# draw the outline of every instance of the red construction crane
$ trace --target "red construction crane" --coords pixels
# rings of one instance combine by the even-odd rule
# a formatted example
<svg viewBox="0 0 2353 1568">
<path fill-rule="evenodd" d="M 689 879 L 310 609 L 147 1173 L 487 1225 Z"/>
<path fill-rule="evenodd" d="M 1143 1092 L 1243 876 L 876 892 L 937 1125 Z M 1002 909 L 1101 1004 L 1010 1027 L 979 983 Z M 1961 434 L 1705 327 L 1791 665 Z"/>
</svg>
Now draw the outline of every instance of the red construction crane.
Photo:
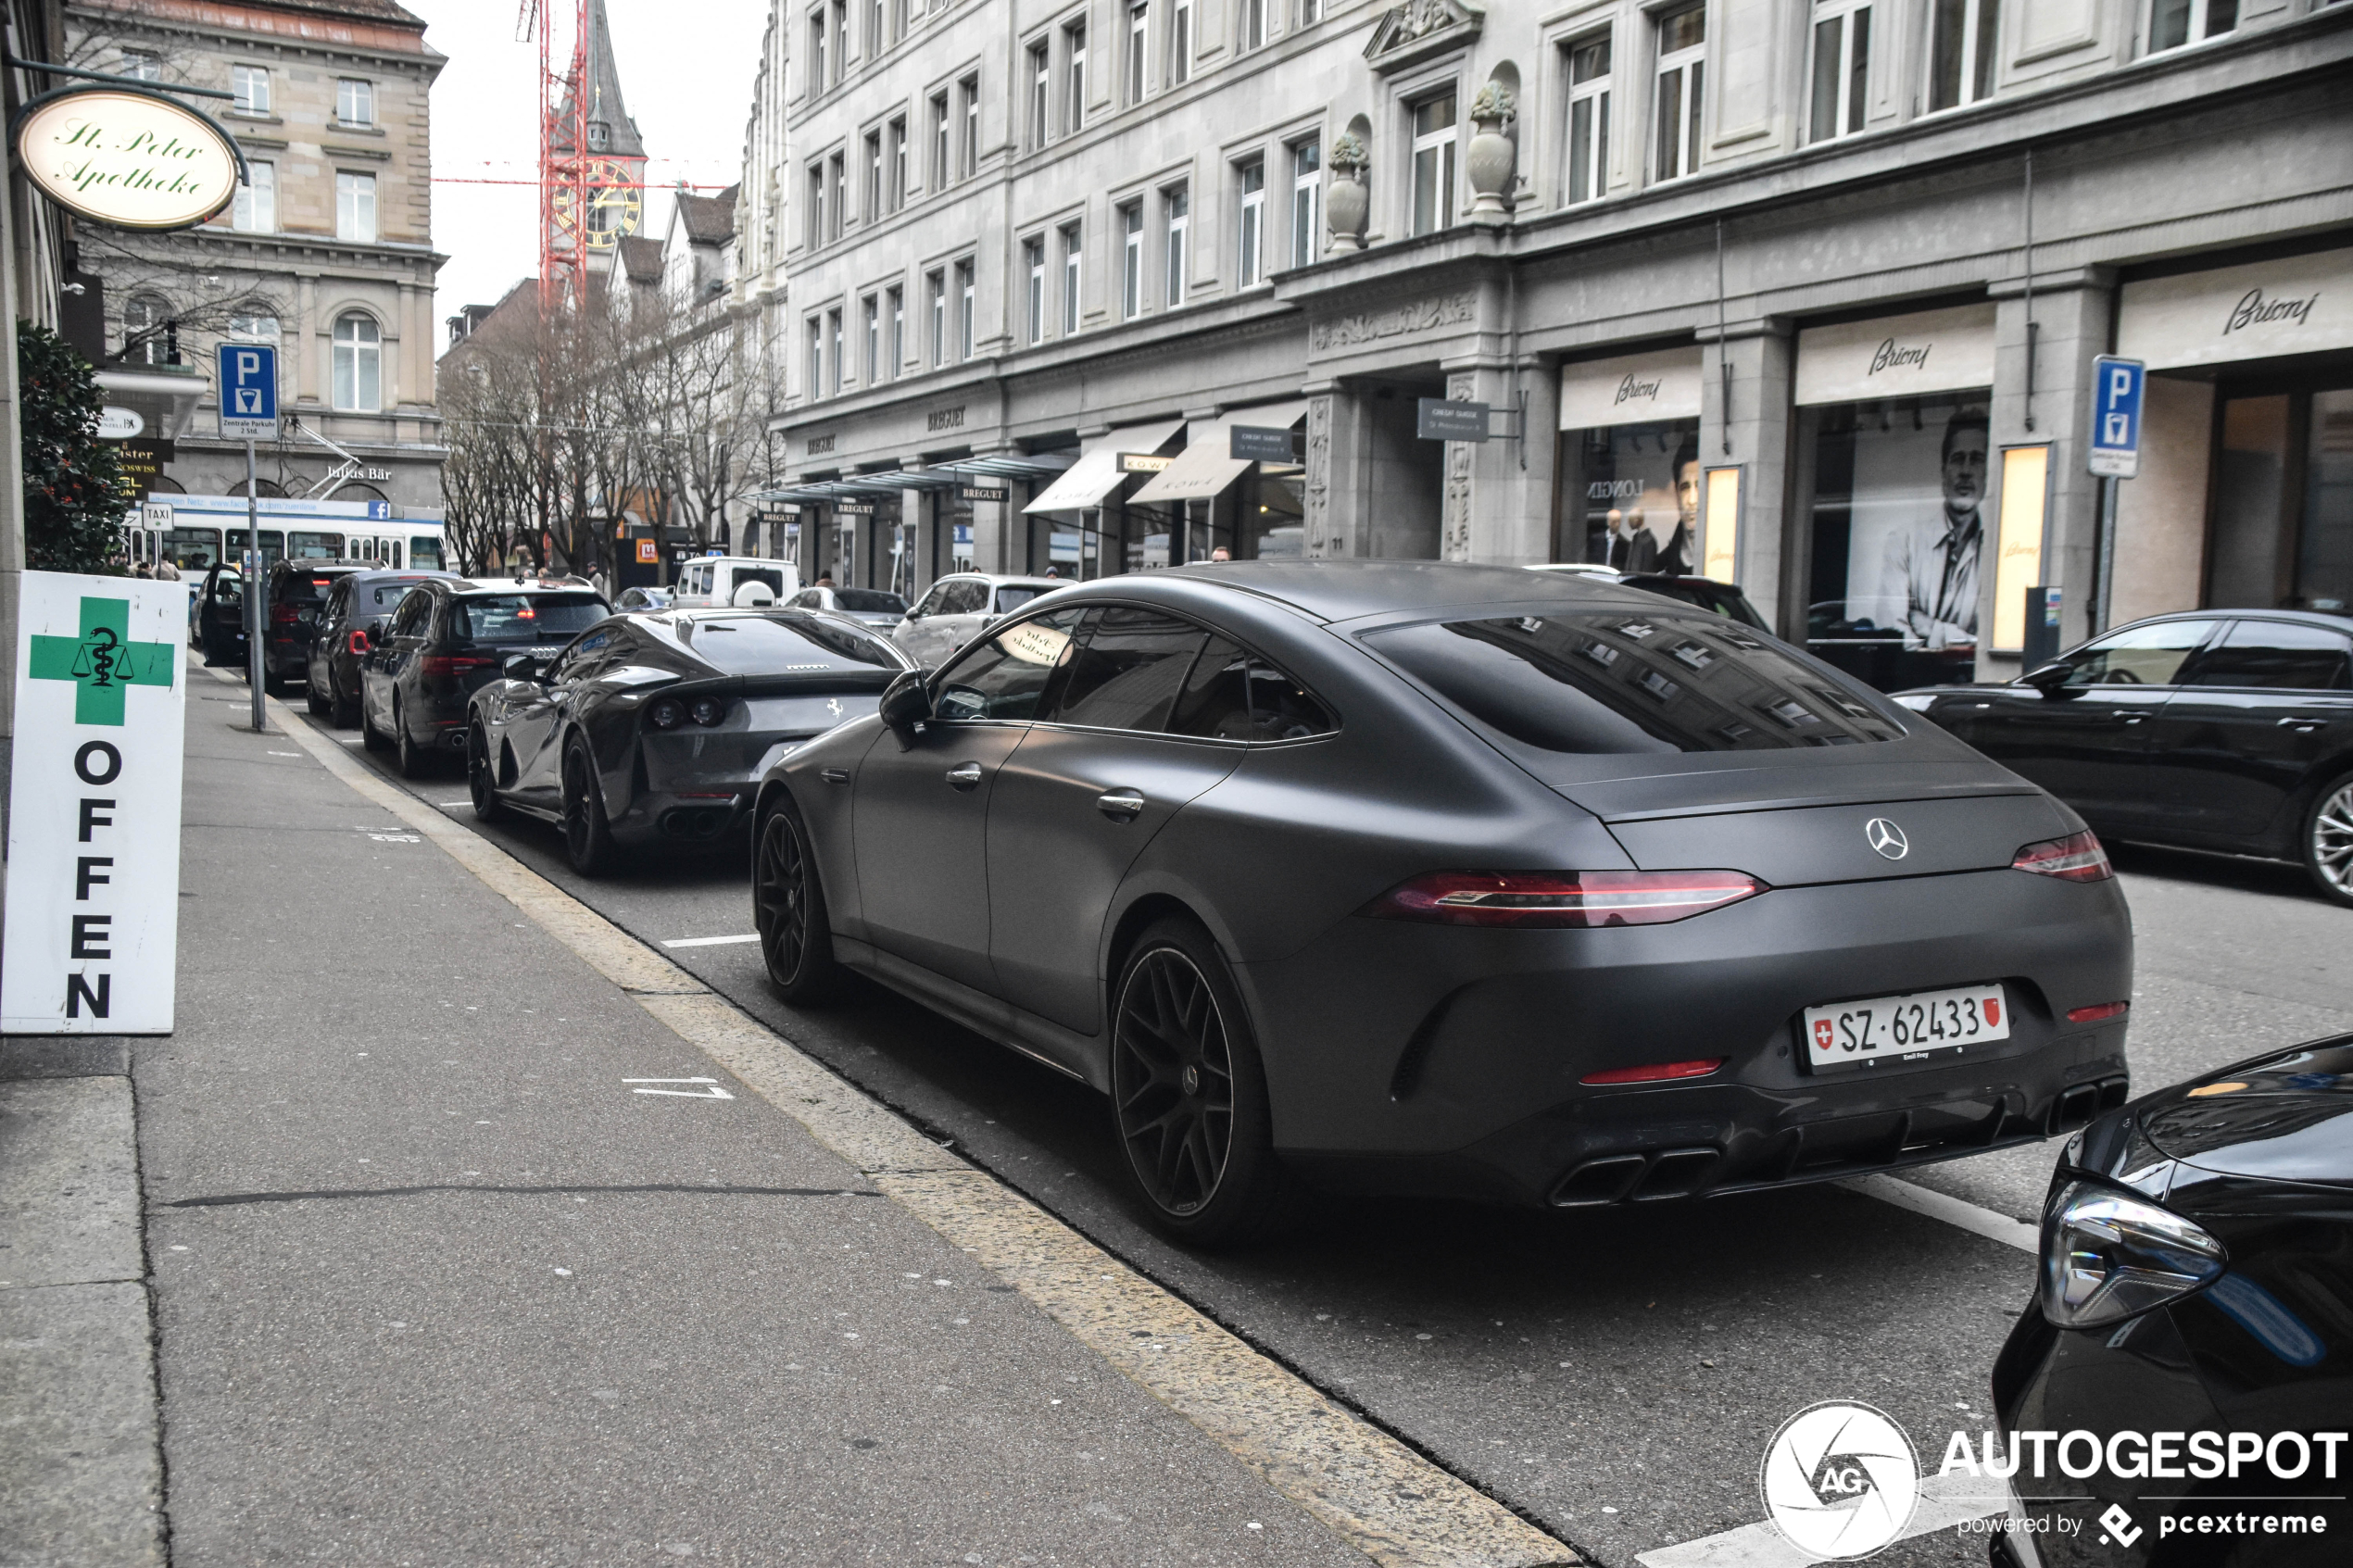
<svg viewBox="0 0 2353 1568">
<path fill-rule="evenodd" d="M 518 40 L 527 42 L 535 31 L 539 56 L 539 282 L 543 314 L 586 300 L 588 251 L 585 231 L 589 201 L 589 172 L 586 0 L 522 0 L 518 15 Z M 559 73 L 554 50 L 558 42 L 569 42 L 568 65 Z"/>
</svg>

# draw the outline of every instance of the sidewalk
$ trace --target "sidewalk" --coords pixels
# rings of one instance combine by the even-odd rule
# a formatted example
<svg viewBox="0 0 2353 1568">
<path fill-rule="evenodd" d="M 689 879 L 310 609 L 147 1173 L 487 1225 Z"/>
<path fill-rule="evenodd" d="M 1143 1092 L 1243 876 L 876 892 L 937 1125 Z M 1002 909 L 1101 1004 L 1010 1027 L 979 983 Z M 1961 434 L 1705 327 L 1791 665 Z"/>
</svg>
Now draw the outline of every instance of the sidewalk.
<svg viewBox="0 0 2353 1568">
<path fill-rule="evenodd" d="M 247 1563 L 331 1559 L 358 1565 L 631 1562 L 970 1563 L 1529 1563 L 1567 1560 L 1546 1537 L 1350 1416 L 822 1071 L 685 974 L 443 820 L 422 824 L 316 738 L 243 730 L 243 692 L 191 667 L 178 1034 L 146 1041 L 7 1042 L 5 1063 L 76 1075 L 0 1084 L 0 1196 L 8 1222 L 0 1360 L 0 1564 Z"/>
</svg>

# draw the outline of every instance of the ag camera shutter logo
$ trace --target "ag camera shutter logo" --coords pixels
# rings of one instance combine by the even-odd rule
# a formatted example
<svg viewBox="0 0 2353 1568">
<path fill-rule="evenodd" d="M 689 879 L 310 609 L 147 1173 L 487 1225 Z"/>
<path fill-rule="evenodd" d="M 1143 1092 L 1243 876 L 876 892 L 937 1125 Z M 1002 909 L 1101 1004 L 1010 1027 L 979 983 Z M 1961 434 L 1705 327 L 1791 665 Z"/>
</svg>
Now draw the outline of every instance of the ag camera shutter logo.
<svg viewBox="0 0 2353 1568">
<path fill-rule="evenodd" d="M 1806 1409 L 1783 1424 L 1769 1445 L 1760 1470 L 1760 1492 L 1768 1518 L 1793 1546 L 1822 1561 L 1850 1561 L 1868 1556 L 1905 1535 L 1919 1498 L 1917 1453 L 1900 1427 L 1888 1415 L 1866 1404 L 1829 1400 Z"/>
</svg>

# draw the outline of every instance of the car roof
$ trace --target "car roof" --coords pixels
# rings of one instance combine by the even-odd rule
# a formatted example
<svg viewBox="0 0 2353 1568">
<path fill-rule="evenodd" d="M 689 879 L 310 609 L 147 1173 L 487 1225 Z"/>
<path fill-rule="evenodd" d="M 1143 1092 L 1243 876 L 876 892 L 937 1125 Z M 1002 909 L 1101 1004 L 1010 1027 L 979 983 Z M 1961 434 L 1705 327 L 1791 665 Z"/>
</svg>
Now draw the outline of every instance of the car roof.
<svg viewBox="0 0 2353 1568">
<path fill-rule="evenodd" d="M 592 584 L 547 584 L 535 582 L 499 585 L 485 584 L 475 579 L 468 579 L 452 574 L 440 581 L 463 585 L 451 591 L 458 596 L 468 596 L 496 595 L 504 596 L 518 594 L 585 594 L 601 597 Z"/>
<path fill-rule="evenodd" d="M 998 574 L 975 572 L 958 572 L 944 575 L 937 581 L 944 582 L 954 580 L 977 581 L 992 585 L 1035 585 L 1051 588 L 1071 586 L 1078 580 L 1014 574 Z M 855 585 L 834 584 L 838 587 Z"/>
<path fill-rule="evenodd" d="M 1621 589 L 1589 573 L 1528 572 L 1518 568 L 1428 561 L 1379 560 L 1259 561 L 1191 564 L 1149 574 L 1153 578 L 1203 584 L 1276 600 L 1328 623 L 1412 608 L 1432 610 L 1556 599 L 1568 603 L 1620 603 Z"/>
<path fill-rule="evenodd" d="M 2339 632 L 2353 630 L 2353 612 L 2337 612 L 2280 608 L 2231 607 L 2176 611 L 2144 618 L 2108 630 L 2120 631 L 2129 626 L 2170 621 L 2225 619 L 2260 619 L 2299 622 Z"/>
</svg>

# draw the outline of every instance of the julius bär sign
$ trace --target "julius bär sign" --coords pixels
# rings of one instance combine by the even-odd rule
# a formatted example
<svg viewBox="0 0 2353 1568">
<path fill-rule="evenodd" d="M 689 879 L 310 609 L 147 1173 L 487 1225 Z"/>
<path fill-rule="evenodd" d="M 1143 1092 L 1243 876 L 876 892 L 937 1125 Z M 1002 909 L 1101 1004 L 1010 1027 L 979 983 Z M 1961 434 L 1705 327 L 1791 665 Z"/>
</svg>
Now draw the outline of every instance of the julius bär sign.
<svg viewBox="0 0 2353 1568">
<path fill-rule="evenodd" d="M 15 139 L 19 165 L 44 194 L 75 214 L 100 223 L 144 230 L 175 230 L 200 224 L 229 206 L 244 172 L 241 157 L 228 134 L 208 118 L 162 95 L 126 87 L 72 88 L 35 98 L 19 117 Z"/>
<path fill-rule="evenodd" d="M 29 571 L 22 574 L 16 688 L 17 734 L 10 800 L 5 947 L 0 949 L 0 1033 L 162 1034 L 173 1028 L 183 730 L 186 590 L 181 583 Z"/>
</svg>

